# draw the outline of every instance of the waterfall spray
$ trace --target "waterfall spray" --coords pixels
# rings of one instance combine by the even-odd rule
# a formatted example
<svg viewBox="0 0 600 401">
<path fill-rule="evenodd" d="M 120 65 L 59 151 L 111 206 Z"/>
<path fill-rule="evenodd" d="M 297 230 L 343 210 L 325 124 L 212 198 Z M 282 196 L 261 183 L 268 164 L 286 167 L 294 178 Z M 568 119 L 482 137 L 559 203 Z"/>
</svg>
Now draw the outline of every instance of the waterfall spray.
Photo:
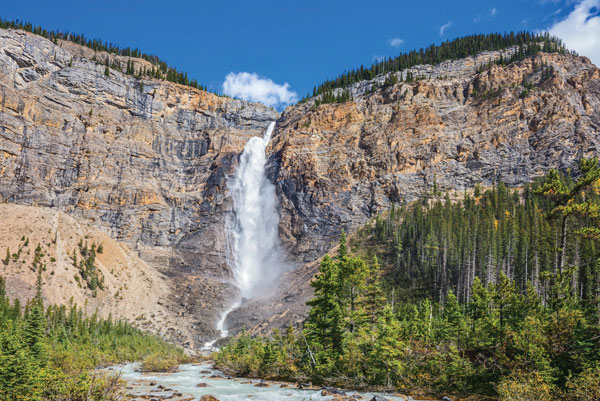
<svg viewBox="0 0 600 401">
<path fill-rule="evenodd" d="M 265 293 L 276 278 L 287 269 L 283 261 L 278 233 L 279 217 L 277 210 L 277 200 L 274 186 L 268 179 L 265 172 L 266 162 L 265 151 L 275 126 L 275 122 L 270 123 L 263 136 L 250 138 L 241 155 L 239 167 L 229 186 L 230 193 L 233 201 L 233 212 L 227 220 L 226 229 L 231 263 L 235 282 L 244 298 L 252 298 Z M 223 338 L 228 334 L 225 323 L 227 315 L 241 304 L 238 300 L 221 314 L 217 327 Z M 216 340 L 205 343 L 204 349 L 210 349 Z"/>
<path fill-rule="evenodd" d="M 273 121 L 266 130 L 262 138 L 254 137 L 248 141 L 241 156 L 239 167 L 230 187 L 234 211 L 228 220 L 227 233 L 231 246 L 234 277 L 243 297 L 250 298 L 262 294 L 277 277 L 285 270 L 278 235 L 279 215 L 277 209 L 277 200 L 274 186 L 268 179 L 265 173 L 266 161 L 265 151 L 275 126 Z"/>
</svg>

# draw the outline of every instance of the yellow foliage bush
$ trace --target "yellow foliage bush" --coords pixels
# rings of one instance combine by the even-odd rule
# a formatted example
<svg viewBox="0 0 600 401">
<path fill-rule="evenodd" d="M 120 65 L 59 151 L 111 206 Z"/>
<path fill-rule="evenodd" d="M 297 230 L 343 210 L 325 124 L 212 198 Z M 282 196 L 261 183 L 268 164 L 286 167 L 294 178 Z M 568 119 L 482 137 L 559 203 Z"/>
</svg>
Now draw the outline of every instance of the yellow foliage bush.
<svg viewBox="0 0 600 401">
<path fill-rule="evenodd" d="M 176 371 L 178 367 L 181 362 L 179 358 L 171 355 L 168 356 L 161 353 L 152 353 L 144 358 L 142 361 L 140 370 L 143 372 L 171 372 Z"/>
<path fill-rule="evenodd" d="M 511 375 L 503 379 L 499 384 L 497 388 L 499 396 L 502 401 L 552 401 L 556 399 L 552 396 L 553 389 L 538 372 L 516 372 Z"/>
<path fill-rule="evenodd" d="M 600 365 L 595 365 L 597 366 L 585 369 L 582 373 L 577 376 L 569 378 L 566 386 L 569 400 L 578 401 L 595 401 L 600 400 Z"/>
</svg>

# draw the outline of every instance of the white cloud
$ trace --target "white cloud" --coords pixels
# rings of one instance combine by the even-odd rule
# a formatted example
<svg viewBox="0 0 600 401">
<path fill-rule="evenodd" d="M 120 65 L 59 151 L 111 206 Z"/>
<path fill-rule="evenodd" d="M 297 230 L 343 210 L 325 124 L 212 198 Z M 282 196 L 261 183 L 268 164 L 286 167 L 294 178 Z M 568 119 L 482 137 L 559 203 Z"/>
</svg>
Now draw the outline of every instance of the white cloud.
<svg viewBox="0 0 600 401">
<path fill-rule="evenodd" d="M 478 14 L 473 20 L 474 23 L 478 23 L 485 19 L 486 20 L 494 20 L 498 13 L 497 8 L 496 9 L 495 7 L 490 9 L 487 13 Z"/>
<path fill-rule="evenodd" d="M 439 29 L 439 36 L 443 36 L 446 30 L 452 26 L 454 24 L 450 21 L 449 20 L 446 24 L 442 25 Z"/>
<path fill-rule="evenodd" d="M 543 18 L 543 21 L 545 21 L 551 18 L 556 16 L 562 12 L 562 9 L 557 9 L 557 10 L 547 15 Z"/>
<path fill-rule="evenodd" d="M 600 0 L 582 0 L 565 19 L 557 22 L 547 30 L 553 35 L 557 36 L 563 40 L 568 48 L 577 52 L 581 55 L 589 57 L 594 64 L 600 65 Z"/>
<path fill-rule="evenodd" d="M 400 47 L 404 42 L 404 40 L 399 38 L 391 38 L 393 39 L 389 39 L 387 43 L 391 46 L 394 47 Z"/>
<path fill-rule="evenodd" d="M 297 93 L 291 90 L 288 82 L 281 85 L 276 83 L 270 79 L 258 75 L 254 73 L 243 72 L 237 73 L 231 72 L 226 77 L 222 85 L 223 92 L 227 95 L 245 100 L 262 103 L 268 106 L 281 109 L 288 105 L 297 101 L 298 99 Z"/>
</svg>

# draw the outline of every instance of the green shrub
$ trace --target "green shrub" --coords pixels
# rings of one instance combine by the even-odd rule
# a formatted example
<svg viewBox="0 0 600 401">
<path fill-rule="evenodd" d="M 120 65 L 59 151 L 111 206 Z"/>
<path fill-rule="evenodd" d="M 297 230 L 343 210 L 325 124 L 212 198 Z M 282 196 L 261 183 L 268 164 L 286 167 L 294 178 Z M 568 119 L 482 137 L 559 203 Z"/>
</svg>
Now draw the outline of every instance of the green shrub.
<svg viewBox="0 0 600 401">
<path fill-rule="evenodd" d="M 553 387 L 537 372 L 515 372 L 501 381 L 497 388 L 498 393 L 502 401 L 552 401 L 556 399 L 553 395 Z"/>
<path fill-rule="evenodd" d="M 167 355 L 160 353 L 156 352 L 149 355 L 144 358 L 142 362 L 140 370 L 143 372 L 171 372 L 176 371 L 180 363 L 180 359 L 176 357 L 171 355 Z"/>
<path fill-rule="evenodd" d="M 125 383 L 118 374 L 102 374 L 98 373 L 82 372 L 75 374 L 66 374 L 60 370 L 52 373 L 48 378 L 44 393 L 45 399 L 52 400 L 87 401 L 113 401 L 126 399 L 126 388 Z"/>
<path fill-rule="evenodd" d="M 566 387 L 567 387 L 568 400 L 579 401 L 591 401 L 600 400 L 600 364 L 596 365 L 597 366 L 587 368 L 577 376 L 569 377 Z"/>
</svg>

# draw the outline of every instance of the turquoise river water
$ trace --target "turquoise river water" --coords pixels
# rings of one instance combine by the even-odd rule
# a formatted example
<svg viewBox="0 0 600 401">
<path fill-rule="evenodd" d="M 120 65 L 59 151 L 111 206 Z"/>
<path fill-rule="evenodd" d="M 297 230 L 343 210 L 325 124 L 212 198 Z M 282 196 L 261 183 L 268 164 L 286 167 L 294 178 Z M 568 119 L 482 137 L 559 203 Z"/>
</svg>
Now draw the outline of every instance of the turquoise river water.
<svg viewBox="0 0 600 401">
<path fill-rule="evenodd" d="M 213 369 L 210 364 L 195 364 L 181 365 L 177 372 L 164 374 L 143 374 L 137 371 L 138 364 L 127 364 L 113 369 L 121 372 L 123 379 L 132 383 L 140 381 L 147 382 L 155 382 L 155 386 L 143 385 L 135 386 L 135 393 L 148 392 L 160 385 L 176 390 L 181 393 L 192 396 L 198 399 L 203 395 L 210 394 L 222 401 L 239 401 L 243 400 L 266 401 L 281 400 L 286 401 L 331 400 L 332 396 L 321 396 L 321 390 L 300 390 L 295 388 L 293 384 L 289 384 L 290 387 L 281 388 L 279 383 L 269 383 L 270 387 L 258 387 L 254 385 L 260 381 L 241 378 L 216 378 L 211 376 L 215 375 L 224 376 L 220 371 Z M 347 395 L 356 394 L 361 394 L 366 401 L 370 400 L 376 393 L 366 393 L 347 391 Z M 397 401 L 405 399 L 401 397 L 395 397 L 385 394 L 386 399 Z M 196 387 L 200 383 L 206 383 L 208 387 L 200 388 Z"/>
</svg>

